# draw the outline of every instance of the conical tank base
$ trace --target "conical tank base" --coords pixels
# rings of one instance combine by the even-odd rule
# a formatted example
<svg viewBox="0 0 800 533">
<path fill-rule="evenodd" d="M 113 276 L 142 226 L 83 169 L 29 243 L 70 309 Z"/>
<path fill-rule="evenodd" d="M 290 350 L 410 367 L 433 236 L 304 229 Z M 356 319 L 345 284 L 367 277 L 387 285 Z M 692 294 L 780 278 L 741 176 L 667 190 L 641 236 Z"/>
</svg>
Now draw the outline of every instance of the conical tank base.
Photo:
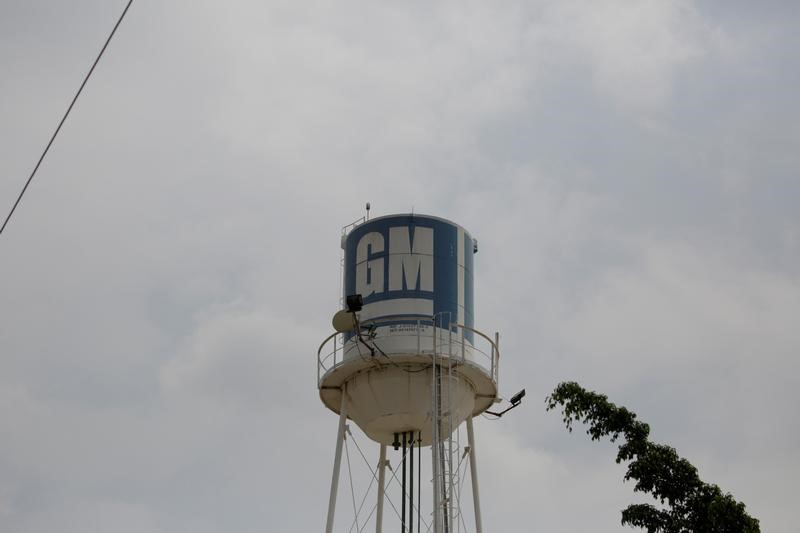
<svg viewBox="0 0 800 533">
<path fill-rule="evenodd" d="M 420 432 L 423 446 L 431 445 L 432 415 L 434 401 L 432 390 L 432 368 L 430 364 L 425 366 L 417 365 L 388 365 L 356 374 L 347 381 L 348 415 L 362 430 L 371 439 L 382 444 L 394 444 L 396 434 L 411 431 Z M 475 406 L 475 390 L 465 378 L 457 374 L 443 377 L 447 382 L 440 399 L 440 411 L 443 417 L 451 417 L 452 428 L 456 427 L 474 412 Z"/>
</svg>

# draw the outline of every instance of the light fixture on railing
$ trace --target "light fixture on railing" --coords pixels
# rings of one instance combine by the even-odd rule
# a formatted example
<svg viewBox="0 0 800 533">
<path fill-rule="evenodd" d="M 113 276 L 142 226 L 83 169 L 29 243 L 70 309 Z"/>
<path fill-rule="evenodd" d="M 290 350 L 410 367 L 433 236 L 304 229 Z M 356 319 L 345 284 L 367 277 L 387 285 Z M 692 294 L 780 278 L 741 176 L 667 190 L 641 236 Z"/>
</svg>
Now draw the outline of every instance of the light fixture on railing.
<svg viewBox="0 0 800 533">
<path fill-rule="evenodd" d="M 339 311 L 333 316 L 332 323 L 335 330 L 340 333 L 350 332 L 358 329 L 358 319 L 356 313 L 360 311 L 363 307 L 363 300 L 361 294 L 346 295 L 346 308 Z"/>
<path fill-rule="evenodd" d="M 348 312 L 355 313 L 361 311 L 363 307 L 363 299 L 361 294 L 355 294 L 346 296 L 346 306 Z"/>
<path fill-rule="evenodd" d="M 520 405 L 523 397 L 525 396 L 525 389 L 523 389 L 511 397 L 509 401 L 512 404 L 504 410 L 499 412 L 492 412 L 487 410 L 486 413 L 493 415 L 499 418 L 503 416 L 503 414 Z"/>
<path fill-rule="evenodd" d="M 337 312 L 333 317 L 332 324 L 335 330 L 340 333 L 347 333 L 354 332 L 359 342 L 368 348 L 373 358 L 375 355 L 376 347 L 365 340 L 362 335 L 362 332 L 357 313 L 363 309 L 363 298 L 361 294 L 352 294 L 345 297 L 346 308 Z M 368 331 L 368 337 L 371 341 L 374 338 L 374 327 Z"/>
</svg>

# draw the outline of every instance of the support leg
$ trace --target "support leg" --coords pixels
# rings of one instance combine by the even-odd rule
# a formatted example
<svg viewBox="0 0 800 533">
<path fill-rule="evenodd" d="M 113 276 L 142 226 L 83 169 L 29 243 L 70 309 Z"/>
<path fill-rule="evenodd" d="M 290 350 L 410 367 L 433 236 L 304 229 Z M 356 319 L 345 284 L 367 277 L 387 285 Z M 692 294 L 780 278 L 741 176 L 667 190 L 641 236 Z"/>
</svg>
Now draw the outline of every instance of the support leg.
<svg viewBox="0 0 800 533">
<path fill-rule="evenodd" d="M 407 480 L 406 476 L 407 466 L 406 458 L 407 450 L 407 433 L 403 431 L 402 438 L 402 457 L 401 462 L 402 470 L 401 495 L 402 493 L 401 514 L 401 531 L 404 533 L 407 531 L 406 526 L 406 494 L 407 486 L 406 482 Z"/>
<path fill-rule="evenodd" d="M 338 429 L 333 473 L 332 478 L 330 495 L 326 527 L 326 533 L 333 533 L 333 525 L 337 495 L 342 452 L 347 416 L 347 400 L 346 385 L 342 387 L 342 395 L 340 409 L 340 416 Z"/>
<path fill-rule="evenodd" d="M 385 493 L 385 479 L 386 457 L 386 445 L 381 443 L 380 448 L 379 468 L 378 479 L 378 495 L 376 517 L 376 533 L 382 533 L 382 528 L 383 512 Z"/>
<path fill-rule="evenodd" d="M 440 496 L 439 490 L 440 484 L 438 466 L 438 443 L 433 443 L 431 447 L 432 455 L 433 487 L 433 511 L 432 515 L 433 521 L 433 533 L 441 533 L 442 527 L 441 521 Z"/>
<path fill-rule="evenodd" d="M 409 487 L 409 502 L 408 506 L 409 510 L 409 525 L 408 529 L 409 533 L 413 533 L 414 515 L 414 440 L 414 433 L 413 431 L 409 433 L 410 437 L 409 448 L 409 457 L 410 461 L 409 470 L 409 476 L 410 480 Z"/>
<path fill-rule="evenodd" d="M 433 485 L 432 496 L 433 500 L 432 505 L 432 525 L 433 533 L 442 533 L 442 527 L 443 523 L 442 516 L 440 486 L 440 469 L 439 457 L 440 449 L 439 445 L 441 408 L 440 399 L 440 386 L 439 367 L 434 363 L 432 366 L 432 373 L 433 377 L 432 386 L 432 409 L 433 413 L 431 430 L 432 436 L 431 446 L 432 458 L 432 471 Z M 436 333 L 434 333 L 434 354 L 435 352 Z"/>
<path fill-rule="evenodd" d="M 476 527 L 476 533 L 482 533 L 482 522 L 480 508 L 479 486 L 477 474 L 476 455 L 473 422 L 471 415 L 466 421 L 469 448 L 471 477 L 473 497 L 473 502 Z"/>
</svg>

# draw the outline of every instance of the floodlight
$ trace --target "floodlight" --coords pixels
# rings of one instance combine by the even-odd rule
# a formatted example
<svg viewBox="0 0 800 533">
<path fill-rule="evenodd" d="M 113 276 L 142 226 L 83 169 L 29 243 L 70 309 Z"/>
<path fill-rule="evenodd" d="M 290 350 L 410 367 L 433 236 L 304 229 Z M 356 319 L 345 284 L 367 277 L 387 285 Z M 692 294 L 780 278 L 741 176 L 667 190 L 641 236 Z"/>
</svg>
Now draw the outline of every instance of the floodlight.
<svg viewBox="0 0 800 533">
<path fill-rule="evenodd" d="M 361 311 L 363 307 L 363 300 L 361 294 L 355 294 L 346 296 L 346 307 L 349 312 L 353 313 Z"/>
<path fill-rule="evenodd" d="M 509 400 L 511 404 L 519 404 L 526 393 L 524 388 L 522 390 L 513 396 Z"/>
<path fill-rule="evenodd" d="M 512 396 L 509 401 L 511 405 L 505 409 L 499 412 L 485 411 L 486 413 L 497 417 L 501 417 L 507 412 L 516 407 L 520 405 L 522 399 L 525 395 L 525 389 L 524 389 Z"/>
</svg>

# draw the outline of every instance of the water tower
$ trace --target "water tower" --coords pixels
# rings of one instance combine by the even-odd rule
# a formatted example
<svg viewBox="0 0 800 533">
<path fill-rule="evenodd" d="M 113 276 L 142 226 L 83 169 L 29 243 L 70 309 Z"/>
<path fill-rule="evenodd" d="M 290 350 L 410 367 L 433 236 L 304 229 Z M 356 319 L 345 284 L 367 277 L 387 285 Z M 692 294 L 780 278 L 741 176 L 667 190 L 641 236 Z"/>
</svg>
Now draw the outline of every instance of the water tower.
<svg viewBox="0 0 800 533">
<path fill-rule="evenodd" d="M 487 336 L 474 326 L 473 258 L 478 244 L 464 228 L 447 220 L 427 215 L 401 214 L 361 220 L 343 229 L 341 244 L 343 251 L 343 309 L 334 316 L 334 333 L 324 340 L 318 351 L 318 385 L 321 401 L 339 416 L 334 465 L 326 530 L 332 533 L 347 418 L 353 421 L 369 438 L 380 445 L 378 466 L 373 472 L 378 484 L 374 518 L 377 532 L 382 531 L 388 446 L 403 451 L 398 466 L 402 466 L 402 531 L 420 530 L 422 514 L 434 533 L 450 533 L 465 521 L 461 513 L 461 464 L 467 458 L 469 463 L 475 526 L 477 533 L 482 531 L 472 418 L 486 411 L 498 398 L 499 335 Z M 430 503 L 422 503 L 421 449 L 431 447 Z M 462 450 L 454 436 L 461 423 L 466 422 L 467 446 Z M 417 461 L 417 478 L 414 482 L 414 457 Z"/>
</svg>

